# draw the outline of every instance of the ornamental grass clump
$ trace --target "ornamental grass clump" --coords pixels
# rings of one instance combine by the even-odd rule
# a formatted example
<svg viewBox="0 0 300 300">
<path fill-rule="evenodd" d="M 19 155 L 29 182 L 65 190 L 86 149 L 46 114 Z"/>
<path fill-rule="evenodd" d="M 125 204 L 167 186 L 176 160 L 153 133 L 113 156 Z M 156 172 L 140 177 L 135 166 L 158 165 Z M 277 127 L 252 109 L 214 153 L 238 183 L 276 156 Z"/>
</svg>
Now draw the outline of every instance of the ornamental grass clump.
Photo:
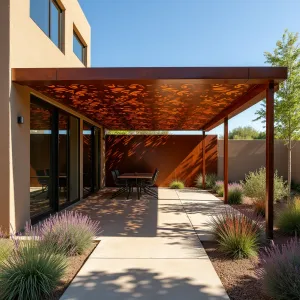
<svg viewBox="0 0 300 300">
<path fill-rule="evenodd" d="M 231 204 L 241 204 L 243 200 L 243 189 L 241 184 L 236 183 L 232 183 L 228 185 L 228 203 Z"/>
<path fill-rule="evenodd" d="M 216 196 L 223 197 L 224 193 L 224 182 L 220 180 L 218 180 L 218 182 L 217 180 L 213 189 L 213 193 L 214 192 L 218 195 Z"/>
<path fill-rule="evenodd" d="M 207 173 L 205 177 L 205 189 L 213 189 L 217 180 L 217 174 L 213 173 Z M 195 182 L 196 187 L 201 188 L 203 188 L 203 178 L 202 174 L 199 174 L 196 179 Z"/>
<path fill-rule="evenodd" d="M 170 187 L 172 189 L 183 189 L 185 186 L 183 182 L 179 180 L 175 180 L 171 182 Z"/>
<path fill-rule="evenodd" d="M 5 236 L 0 230 L 0 264 L 7 259 L 7 258 L 13 249 L 13 244 L 11 240 L 5 237 Z"/>
<path fill-rule="evenodd" d="M 235 259 L 248 258 L 257 254 L 258 249 L 262 231 L 258 221 L 254 221 L 248 218 L 244 215 L 231 208 L 226 208 L 221 214 L 217 216 L 212 218 L 211 225 L 212 230 L 220 249 L 225 255 Z"/>
<path fill-rule="evenodd" d="M 0 298 L 8 300 L 39 300 L 50 296 L 57 286 L 65 271 L 67 265 L 65 256 L 54 253 L 50 250 L 40 246 L 40 240 L 33 238 L 29 240 L 16 240 L 14 243 L 14 249 L 8 257 L 0 266 Z"/>
<path fill-rule="evenodd" d="M 300 299 L 300 239 L 294 238 L 281 247 L 273 245 L 271 248 L 266 249 L 266 252 L 262 256 L 260 260 L 262 268 L 260 268 L 257 274 L 262 281 L 264 290 L 267 295 L 268 296 L 275 300 L 287 300 Z"/>
<path fill-rule="evenodd" d="M 263 199 L 259 199 L 261 200 L 254 200 L 253 203 L 253 208 L 255 213 L 259 216 L 265 217 L 266 205 L 266 201 Z"/>
<path fill-rule="evenodd" d="M 41 247 L 44 247 L 48 249 L 52 248 L 55 253 L 70 255 L 79 255 L 92 245 L 94 236 L 99 232 L 99 222 L 91 220 L 91 218 L 80 213 L 69 211 L 65 211 L 50 217 L 44 221 L 39 225 L 37 230 L 40 238 Z"/>
<path fill-rule="evenodd" d="M 278 228 L 284 233 L 290 235 L 295 235 L 299 236 L 300 234 L 300 198 L 296 198 L 293 202 L 289 203 L 285 209 L 278 214 L 277 221 Z"/>
</svg>

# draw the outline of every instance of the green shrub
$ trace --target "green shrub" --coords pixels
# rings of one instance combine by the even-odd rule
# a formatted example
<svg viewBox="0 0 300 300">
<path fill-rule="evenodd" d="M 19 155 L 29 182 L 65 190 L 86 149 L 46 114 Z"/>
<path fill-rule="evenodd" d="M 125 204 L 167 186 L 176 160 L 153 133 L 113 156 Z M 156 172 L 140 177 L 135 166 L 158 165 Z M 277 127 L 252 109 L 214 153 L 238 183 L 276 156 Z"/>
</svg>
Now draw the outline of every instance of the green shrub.
<svg viewBox="0 0 300 300">
<path fill-rule="evenodd" d="M 262 266 L 257 272 L 258 277 L 262 280 L 263 288 L 267 296 L 275 300 L 293 300 L 300 299 L 300 278 L 299 274 L 300 266 L 300 240 L 295 238 L 290 241 L 281 247 L 276 245 L 266 249 L 266 253 L 261 256 L 260 265 Z"/>
<path fill-rule="evenodd" d="M 185 186 L 183 182 L 178 180 L 175 180 L 171 182 L 170 187 L 172 189 L 183 189 Z"/>
<path fill-rule="evenodd" d="M 14 300 L 39 300 L 51 295 L 64 273 L 66 266 L 66 259 L 64 256 L 56 254 L 43 248 L 39 248 L 39 241 L 33 240 L 25 241 L 18 241 L 16 248 L 11 254 L 0 266 L 0 291 L 1 299 Z"/>
<path fill-rule="evenodd" d="M 300 234 L 300 198 L 296 198 L 292 203 L 289 203 L 286 209 L 279 213 L 278 217 L 277 222 L 278 227 L 283 233 L 291 235 L 295 235 L 299 236 Z"/>
<path fill-rule="evenodd" d="M 233 183 L 228 185 L 228 203 L 231 204 L 241 204 L 243 200 L 243 190 L 241 184 L 235 183 Z"/>
<path fill-rule="evenodd" d="M 259 170 L 254 172 L 250 172 L 246 177 L 244 182 L 241 182 L 245 196 L 251 197 L 256 200 L 265 200 L 266 196 L 266 168 L 260 168 Z M 288 195 L 288 191 L 286 183 L 282 178 L 278 176 L 277 172 L 275 172 L 274 177 L 274 200 L 276 201 L 280 200 Z"/>
<path fill-rule="evenodd" d="M 206 174 L 205 179 L 205 188 L 208 189 L 213 189 L 217 180 L 217 175 L 213 173 L 208 173 L 210 174 Z M 201 188 L 203 188 L 202 182 L 203 184 L 203 178 L 202 174 L 199 174 L 195 181 L 195 183 L 196 187 Z"/>
<path fill-rule="evenodd" d="M 60 254 L 73 255 L 81 254 L 92 245 L 94 236 L 99 232 L 99 222 L 94 221 L 89 217 L 73 211 L 65 211 L 50 217 L 41 223 L 37 229 L 37 234 L 40 238 L 41 247 L 45 247 L 47 249 L 51 248 L 53 252 Z"/>
<path fill-rule="evenodd" d="M 226 255 L 234 259 L 247 258 L 256 255 L 258 250 L 261 233 L 261 229 L 257 221 L 255 222 L 235 210 L 230 208 L 231 209 L 225 209 L 221 214 L 216 217 L 213 217 L 211 223 L 212 230 L 216 238 L 220 250 Z"/>
</svg>

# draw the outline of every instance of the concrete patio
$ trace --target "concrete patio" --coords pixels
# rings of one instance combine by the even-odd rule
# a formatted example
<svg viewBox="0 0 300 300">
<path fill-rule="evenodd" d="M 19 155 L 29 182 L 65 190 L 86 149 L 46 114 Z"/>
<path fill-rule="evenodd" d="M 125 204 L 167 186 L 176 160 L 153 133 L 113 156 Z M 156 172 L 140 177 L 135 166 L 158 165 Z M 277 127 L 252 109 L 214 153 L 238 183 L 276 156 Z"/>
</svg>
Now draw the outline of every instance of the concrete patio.
<svg viewBox="0 0 300 300">
<path fill-rule="evenodd" d="M 101 241 L 64 294 L 61 299 L 65 300 L 96 299 L 104 299 L 108 300 L 117 299 L 127 300 L 140 299 L 168 299 L 172 300 L 187 299 L 191 300 L 208 299 L 229 299 L 200 241 L 201 240 L 212 240 L 207 223 L 211 216 L 217 214 L 224 206 L 221 201 L 208 192 L 190 189 L 178 191 L 162 188 L 158 190 L 158 200 L 144 195 L 139 201 L 134 194 L 132 199 L 127 200 L 123 197 L 111 200 L 108 196 L 111 191 L 105 190 L 85 200 L 72 208 L 88 214 L 94 219 L 100 220 L 103 232 L 100 237 Z"/>
</svg>

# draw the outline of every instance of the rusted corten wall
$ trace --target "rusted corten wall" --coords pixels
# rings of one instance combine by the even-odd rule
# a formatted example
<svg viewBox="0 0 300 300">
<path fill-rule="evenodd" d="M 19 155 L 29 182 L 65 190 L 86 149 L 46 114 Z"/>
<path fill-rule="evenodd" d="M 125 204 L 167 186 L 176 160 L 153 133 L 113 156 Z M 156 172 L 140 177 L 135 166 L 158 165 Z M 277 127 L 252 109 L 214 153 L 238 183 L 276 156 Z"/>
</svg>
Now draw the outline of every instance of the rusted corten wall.
<svg viewBox="0 0 300 300">
<path fill-rule="evenodd" d="M 106 186 L 114 186 L 111 171 L 117 168 L 121 173 L 128 172 L 153 172 L 157 167 L 159 170 L 159 174 L 157 182 L 157 186 L 169 186 L 170 182 L 175 179 L 184 181 L 187 187 L 195 186 L 194 182 L 198 174 L 202 172 L 202 136 L 190 135 L 154 135 L 150 136 L 138 135 L 133 136 L 121 135 L 108 135 L 106 138 Z M 205 137 L 206 151 L 206 173 L 217 173 L 218 166 L 217 139 L 217 135 L 209 135 Z"/>
</svg>

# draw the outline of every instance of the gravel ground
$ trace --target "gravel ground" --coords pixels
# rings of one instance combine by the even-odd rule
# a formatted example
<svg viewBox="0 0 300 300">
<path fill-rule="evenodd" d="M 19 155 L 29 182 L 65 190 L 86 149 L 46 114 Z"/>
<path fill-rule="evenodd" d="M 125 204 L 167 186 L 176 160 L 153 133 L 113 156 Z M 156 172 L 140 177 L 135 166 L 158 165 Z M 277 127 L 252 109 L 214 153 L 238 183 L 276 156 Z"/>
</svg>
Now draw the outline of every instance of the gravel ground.
<svg viewBox="0 0 300 300">
<path fill-rule="evenodd" d="M 255 271 L 258 267 L 258 258 L 235 260 L 229 259 L 224 256 L 217 248 L 217 242 L 202 242 L 203 245 L 210 259 L 228 294 L 231 300 L 257 300 L 268 299 L 263 295 L 262 290 L 261 284 L 256 275 Z"/>
<path fill-rule="evenodd" d="M 81 255 L 70 257 L 68 259 L 68 266 L 65 274 L 60 282 L 60 283 L 53 295 L 48 299 L 51 300 L 59 300 L 62 295 L 73 279 L 79 271 L 85 262 L 98 244 L 98 242 L 96 242 Z"/>
</svg>

